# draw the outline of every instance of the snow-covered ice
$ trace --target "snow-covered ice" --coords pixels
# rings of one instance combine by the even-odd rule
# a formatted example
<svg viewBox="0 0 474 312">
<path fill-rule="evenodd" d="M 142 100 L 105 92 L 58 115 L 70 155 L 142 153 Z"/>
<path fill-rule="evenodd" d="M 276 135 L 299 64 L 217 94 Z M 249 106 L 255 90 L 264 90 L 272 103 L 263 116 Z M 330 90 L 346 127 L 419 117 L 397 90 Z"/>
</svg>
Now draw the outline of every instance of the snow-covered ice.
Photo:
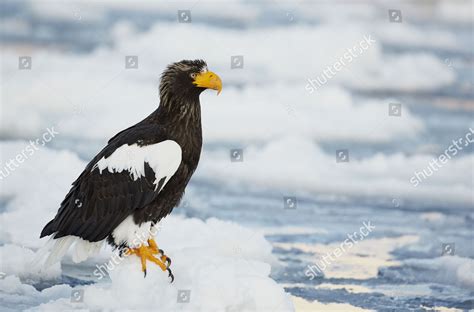
<svg viewBox="0 0 474 312">
<path fill-rule="evenodd" d="M 350 165 L 336 163 L 334 155 L 328 155 L 315 143 L 299 137 L 290 136 L 277 139 L 268 144 L 263 145 L 251 144 L 244 149 L 245 161 L 239 166 L 235 166 L 228 161 L 226 151 L 214 151 L 203 157 L 202 163 L 197 173 L 198 177 L 210 183 L 217 182 L 232 185 L 254 186 L 258 185 L 263 188 L 274 188 L 302 194 L 308 193 L 350 195 L 357 196 L 385 197 L 400 200 L 422 200 L 428 203 L 439 202 L 452 203 L 468 206 L 472 203 L 472 180 L 470 176 L 462 173 L 471 171 L 474 158 L 473 154 L 455 157 L 444 167 L 433 173 L 431 177 L 416 187 L 411 184 L 410 180 L 414 173 L 426 167 L 434 157 L 430 155 L 378 154 L 368 157 L 360 157 L 350 153 Z M 450 187 L 446 189 L 446 183 L 450 183 Z"/>
<path fill-rule="evenodd" d="M 173 260 L 172 268 L 175 276 L 175 282 L 170 285 L 167 273 L 148 262 L 147 277 L 143 276 L 139 259 L 135 257 L 111 258 L 106 262 L 107 272 L 103 268 L 103 258 L 96 263 L 99 267 L 92 267 L 97 284 L 76 287 L 56 293 L 57 297 L 45 296 L 32 288 L 26 294 L 27 284 L 20 284 L 15 276 L 16 271 L 5 266 L 7 276 L 0 284 L 6 288 L 15 285 L 16 291 L 12 288 L 9 293 L 0 295 L 24 297 L 25 302 L 31 302 L 30 311 L 61 311 L 80 308 L 93 310 L 180 311 L 286 311 L 294 309 L 290 297 L 269 275 L 271 270 L 271 263 L 277 263 L 271 254 L 271 246 L 260 233 L 253 232 L 235 224 L 212 219 L 205 222 L 195 219 L 186 219 L 169 217 L 163 223 L 157 236 L 157 242 Z M 74 290 L 82 290 L 80 302 L 75 301 Z M 11 303 L 11 298 L 4 297 L 5 301 Z M 109 278 L 109 282 L 99 282 Z M 12 310 L 15 306 L 6 306 Z"/>
<path fill-rule="evenodd" d="M 17 309 L 14 302 L 21 301 L 24 306 L 34 311 L 61 311 L 83 307 L 94 310 L 108 310 L 133 309 L 146 311 L 152 309 L 163 311 L 220 311 L 263 310 L 284 311 L 293 310 L 291 298 L 270 276 L 272 266 L 279 265 L 271 252 L 272 248 L 260 232 L 249 230 L 232 222 L 210 219 L 206 221 L 169 216 L 160 223 L 156 240 L 159 245 L 173 261 L 172 268 L 176 280 L 170 285 L 167 273 L 148 262 L 147 278 L 143 276 L 139 259 L 133 256 L 122 259 L 108 248 L 96 257 L 88 261 L 91 271 L 85 274 L 96 284 L 72 288 L 64 283 L 62 273 L 58 263 L 46 269 L 34 265 L 35 252 L 47 239 L 38 240 L 41 228 L 55 213 L 59 202 L 66 190 L 50 193 L 52 200 L 44 200 L 44 195 L 56 184 L 67 186 L 85 163 L 69 152 L 51 150 L 47 147 L 42 147 L 24 165 L 10 173 L 8 187 L 2 188 L 1 199 L 16 198 L 7 204 L 6 211 L 2 215 L 2 229 L 5 233 L 2 241 L 7 244 L 0 247 L 1 256 L 0 271 L 5 274 L 0 281 L 1 289 L 9 290 L 0 294 L 7 310 Z M 28 142 L 1 143 L 2 157 L 13 158 L 17 151 L 23 149 Z M 41 285 L 45 283 L 57 284 L 54 289 L 41 291 L 34 289 L 31 284 Z M 78 304 L 73 297 L 77 289 L 84 290 L 84 302 Z M 183 290 L 190 291 L 190 301 L 185 304 L 177 297 Z M 50 166 L 56 168 L 52 170 L 35 170 L 32 168 L 46 168 Z M 72 263 L 71 252 L 66 257 L 66 262 Z M 39 217 L 31 218 L 32 214 Z"/>
<path fill-rule="evenodd" d="M 473 128 L 472 57 L 472 1 L 400 2 L 389 6 L 402 11 L 403 23 L 389 23 L 387 1 L 360 2 L 202 1 L 192 7 L 192 24 L 176 23 L 176 12 L 190 6 L 187 1 L 142 1 L 139 5 L 128 0 L 79 2 L 37 1 L 6 2 L 2 23 L 1 89 L 2 93 L 0 132 L 0 311 L 122 310 L 130 309 L 174 311 L 395 311 L 413 310 L 460 311 L 473 308 L 472 242 L 473 214 L 473 145 L 466 147 L 415 188 L 409 181 L 415 171 L 421 171 L 457 139 Z M 167 275 L 149 264 L 148 278 L 143 279 L 137 259 L 127 258 L 102 277 L 96 270 L 117 257 L 108 246 L 97 255 L 77 265 L 69 252 L 62 262 L 42 271 L 30 263 L 47 239 L 38 239 L 41 229 L 54 215 L 70 184 L 112 135 L 147 116 L 158 104 L 158 78 L 165 65 L 183 58 L 202 58 L 222 77 L 224 88 L 219 97 L 206 92 L 201 95 L 204 145 L 200 163 L 180 206 L 161 224 L 156 240 L 171 258 L 176 281 L 169 285 Z M 369 236 L 331 264 L 322 275 L 310 280 L 305 274 L 308 265 L 339 246 L 348 233 L 368 219 L 377 227 Z M 375 41 L 315 92 L 309 92 L 306 85 L 332 65 L 349 49 L 368 37 Z M 59 133 L 43 147 L 30 144 L 52 128 Z M 18 56 L 32 56 L 32 70 L 18 70 Z M 125 55 L 138 55 L 138 69 L 128 70 L 124 68 Z M 230 56 L 244 55 L 244 69 L 230 69 Z M 336 150 L 348 149 L 350 162 L 336 163 Z M 401 103 L 401 117 L 388 116 L 388 104 Z M 242 149 L 244 162 L 230 162 L 230 149 Z M 9 170 L 7 162 L 23 153 L 29 157 Z M 295 197 L 295 209 L 284 209 L 283 199 Z M 443 254 L 445 245 L 450 244 L 453 255 Z M 191 300 L 180 304 L 177 298 Z"/>
</svg>

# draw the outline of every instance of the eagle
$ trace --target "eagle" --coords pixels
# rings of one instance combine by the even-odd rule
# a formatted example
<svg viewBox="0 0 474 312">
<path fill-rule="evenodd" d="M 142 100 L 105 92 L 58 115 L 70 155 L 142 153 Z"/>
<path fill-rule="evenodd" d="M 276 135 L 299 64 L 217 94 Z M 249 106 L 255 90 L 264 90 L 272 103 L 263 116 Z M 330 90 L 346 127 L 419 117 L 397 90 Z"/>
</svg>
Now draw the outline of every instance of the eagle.
<svg viewBox="0 0 474 312">
<path fill-rule="evenodd" d="M 108 143 L 88 164 L 82 173 L 72 184 L 71 188 L 61 203 L 56 215 L 42 230 L 40 237 L 51 236 L 46 249 L 45 265 L 50 265 L 60 260 L 73 245 L 73 262 L 81 262 L 97 252 L 106 242 L 122 254 L 138 256 L 141 261 L 141 268 L 146 278 L 147 260 L 167 271 L 172 283 L 174 277 L 170 268 L 171 261 L 157 245 L 154 239 L 159 221 L 170 213 L 179 203 L 184 193 L 185 189 L 199 162 L 202 146 L 201 108 L 199 96 L 206 89 L 217 90 L 217 94 L 221 93 L 222 85 L 220 77 L 208 69 L 204 60 L 184 60 L 169 65 L 162 74 L 159 89 L 160 103 L 157 109 L 140 122 L 120 132 L 111 138 Z"/>
</svg>

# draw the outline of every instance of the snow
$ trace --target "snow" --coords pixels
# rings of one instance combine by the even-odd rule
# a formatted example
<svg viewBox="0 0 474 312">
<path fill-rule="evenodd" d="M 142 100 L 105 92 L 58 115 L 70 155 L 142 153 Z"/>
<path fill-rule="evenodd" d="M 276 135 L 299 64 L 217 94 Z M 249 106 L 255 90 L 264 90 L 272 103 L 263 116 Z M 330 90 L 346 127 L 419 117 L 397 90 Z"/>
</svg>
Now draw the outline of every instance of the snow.
<svg viewBox="0 0 474 312">
<path fill-rule="evenodd" d="M 419 270 L 429 270 L 431 274 L 426 274 L 425 277 L 428 281 L 432 281 L 444 284 L 457 285 L 471 291 L 474 287 L 474 261 L 473 259 L 457 256 L 444 256 L 431 259 L 413 259 L 405 260 L 405 264 Z"/>
<path fill-rule="evenodd" d="M 18 277 L 11 275 L 0 280 L 0 302 L 2 302 L 2 311 L 15 311 L 28 309 L 42 302 L 47 302 L 62 297 L 70 296 L 71 291 L 71 287 L 67 285 L 56 285 L 41 292 L 37 291 L 34 287 L 28 284 L 22 283 Z"/>
<path fill-rule="evenodd" d="M 0 247 L 0 253 L 2 256 L 0 259 L 0 272 L 6 275 L 13 275 L 19 277 L 22 281 L 26 281 L 29 283 L 55 279 L 60 277 L 61 271 L 59 263 L 44 269 L 37 266 L 32 266 L 32 262 L 35 256 L 35 252 L 28 248 L 11 244 L 7 244 Z"/>
<path fill-rule="evenodd" d="M 206 142 L 220 142 L 225 138 L 247 140 L 251 132 L 256 132 L 255 140 L 278 136 L 284 129 L 328 140 L 341 139 L 341 133 L 361 141 L 367 137 L 363 123 L 373 126 L 375 113 L 386 110 L 387 101 L 363 103 L 360 108 L 347 90 L 340 90 L 341 86 L 364 90 L 380 89 L 393 91 L 416 92 L 435 90 L 455 82 L 455 75 L 445 63 L 432 54 L 415 52 L 396 55 L 384 53 L 381 40 L 372 34 L 372 26 L 357 24 L 350 28 L 332 25 L 281 27 L 255 30 L 251 32 L 228 29 L 220 29 L 198 24 L 191 28 L 176 24 L 159 22 L 146 33 L 135 33 L 133 28 L 126 30 L 126 24 L 117 24 L 118 43 L 111 47 L 101 47 L 86 55 L 69 54 L 51 51 L 32 53 L 34 75 L 16 71 L 17 53 L 5 51 L 2 61 L 2 72 L 5 77 L 13 76 L 4 83 L 8 86 L 3 95 L 9 107 L 0 128 L 0 132 L 8 137 L 22 138 L 36 135 L 55 121 L 61 120 L 61 134 L 70 137 L 93 139 L 105 139 L 146 116 L 158 105 L 158 78 L 165 66 L 178 59 L 199 57 L 207 60 L 210 69 L 221 76 L 225 88 L 220 96 L 203 95 L 201 100 L 208 125 L 220 125 L 232 111 L 235 122 L 244 118 L 251 124 L 241 135 L 233 128 L 225 127 L 206 132 Z M 367 50 L 341 69 L 325 86 L 328 92 L 308 94 L 304 86 L 338 60 L 346 50 L 370 35 L 376 40 Z M 369 139 L 387 141 L 401 134 L 408 137 L 416 135 L 424 126 L 406 110 L 407 123 L 405 127 L 380 125 L 380 132 L 384 137 L 370 136 Z M 229 69 L 230 55 L 245 55 L 245 71 Z M 139 54 L 139 68 L 133 71 L 124 69 L 124 55 Z M 160 53 L 151 53 L 156 47 L 156 42 L 172 42 L 177 36 L 189 44 L 185 50 L 176 45 L 160 46 Z M 340 124 L 355 131 L 343 131 L 328 126 L 327 122 L 338 116 L 344 121 L 351 115 L 349 122 Z M 291 124 L 288 120 L 288 111 L 295 111 L 304 121 Z M 201 49 L 201 37 L 210 38 L 213 48 L 205 51 Z M 312 128 L 306 119 L 322 111 L 322 117 Z M 65 78 L 61 69 L 72 66 L 82 70 L 69 72 Z M 325 42 L 325 49 L 314 49 L 313 42 Z M 299 46 L 297 50 L 281 49 L 281 42 L 288 46 Z M 20 123 L 16 117 L 25 110 L 29 112 Z M 269 110 L 276 111 L 268 119 L 261 116 Z M 272 125 L 283 120 L 280 130 Z M 223 108 L 230 108 L 226 115 L 220 115 Z M 249 116 L 249 105 L 254 113 Z M 293 62 L 280 62 L 288 58 Z M 23 92 L 25 84 L 29 92 Z M 270 129 L 267 134 L 261 132 Z M 45 88 L 52 92 L 44 92 Z"/>
<path fill-rule="evenodd" d="M 353 23 L 363 20 L 368 20 L 382 27 L 385 15 L 380 14 L 380 10 L 385 9 L 387 2 L 383 0 L 375 1 L 376 6 L 363 3 L 336 3 L 328 2 L 308 3 L 304 5 L 296 5 L 282 1 L 273 2 L 265 1 L 248 2 L 244 0 L 225 0 L 226 10 L 219 10 L 220 1 L 200 2 L 200 6 L 193 6 L 195 21 L 200 22 L 213 21 L 224 18 L 229 20 L 252 24 L 258 22 L 264 15 L 269 6 L 275 6 L 274 10 L 285 18 L 290 18 L 285 14 L 290 14 L 294 19 L 289 22 L 304 22 L 319 21 L 332 23 L 343 20 Z M 189 1 L 183 0 L 168 2 L 160 2 L 149 0 L 142 0 L 139 7 L 127 0 L 110 0 L 98 2 L 89 0 L 83 1 L 84 5 L 70 4 L 66 7 L 58 3 L 48 3 L 47 7 L 43 2 L 30 0 L 29 5 L 34 14 L 40 17 L 47 17 L 62 20 L 69 20 L 73 18 L 89 21 L 98 21 L 107 17 L 107 11 L 112 9 L 118 12 L 140 12 L 144 11 L 158 15 L 168 17 L 175 14 L 177 10 L 189 7 Z M 444 20 L 453 23 L 469 23 L 472 19 L 470 12 L 472 8 L 470 0 L 458 0 L 454 1 L 441 1 L 429 4 L 434 8 L 427 10 L 430 18 Z M 419 13 L 419 7 L 404 3 L 401 7 L 412 10 L 414 16 Z M 409 19 L 403 22 L 407 23 L 413 22 Z"/>
<path fill-rule="evenodd" d="M 147 266 L 147 278 L 143 276 L 139 259 L 134 256 L 125 257 L 115 265 L 108 263 L 110 281 L 74 288 L 84 290 L 83 303 L 71 302 L 72 290 L 69 286 L 59 285 L 62 291 L 54 298 L 46 295 L 51 289 L 39 292 L 32 287 L 19 281 L 15 274 L 23 275 L 19 269 L 13 269 L 12 265 L 17 258 L 13 257 L 10 264 L 1 268 L 8 270 L 7 275 L 0 283 L 0 289 L 5 291 L 0 296 L 17 296 L 31 302 L 30 310 L 35 311 L 61 311 L 65 309 L 86 308 L 92 310 L 110 309 L 115 310 L 129 309 L 140 310 L 152 310 L 158 308 L 162 311 L 235 311 L 249 310 L 264 311 L 288 311 L 293 310 L 291 299 L 277 283 L 270 278 L 271 264 L 277 263 L 271 254 L 271 246 L 260 233 L 246 229 L 234 223 L 211 219 L 204 222 L 196 219 L 184 219 L 176 217 L 168 217 L 162 224 L 156 239 L 160 248 L 164 248 L 167 255 L 171 257 L 173 262 L 171 267 L 175 276 L 175 282 L 170 284 L 166 273 L 149 262 Z M 181 291 L 190 291 L 189 302 L 179 302 L 178 297 Z M 49 275 L 41 275 L 42 279 L 57 277 L 59 273 L 57 269 Z M 19 247 L 11 246 L 1 252 L 13 251 Z M 89 272 L 96 277 L 103 276 L 93 267 L 95 273 Z M 32 253 L 29 249 L 25 254 L 29 256 L 24 261 L 28 261 Z"/>
<path fill-rule="evenodd" d="M 413 174 L 425 167 L 434 157 L 430 155 L 407 155 L 402 153 L 388 154 L 377 154 L 365 157 L 349 154 L 349 163 L 336 163 L 335 153 L 330 156 L 315 143 L 300 137 L 289 136 L 277 139 L 267 144 L 250 144 L 244 148 L 244 162 L 236 164 L 229 161 L 228 151 L 212 151 L 205 154 L 196 173 L 198 177 L 209 183 L 232 185 L 272 188 L 304 195 L 309 193 L 334 194 L 341 196 L 380 196 L 401 201 L 405 199 L 419 201 L 453 203 L 466 206 L 472 205 L 472 177 L 462 173 L 471 171 L 474 156 L 470 154 L 453 158 L 428 179 L 414 187 L 409 181 Z"/>
<path fill-rule="evenodd" d="M 175 277 L 174 284 L 169 283 L 167 273 L 148 262 L 147 278 L 143 277 L 139 259 L 133 255 L 115 263 L 110 247 L 87 263 L 92 265 L 88 276 L 97 284 L 79 287 L 84 290 L 84 303 L 71 302 L 72 288 L 62 283 L 40 292 L 29 284 L 48 281 L 58 283 L 62 276 L 58 263 L 47 269 L 34 266 L 34 250 L 44 244 L 47 239 L 37 239 L 42 227 L 55 214 L 59 203 L 67 191 L 67 186 L 86 164 L 71 152 L 52 150 L 45 146 L 40 148 L 28 159 L 3 179 L 0 200 L 12 198 L 7 205 L 6 212 L 2 213 L 2 229 L 5 233 L 3 243 L 8 243 L 0 248 L 1 257 L 0 270 L 5 274 L 0 281 L 0 298 L 9 304 L 6 309 L 16 309 L 13 303 L 21 301 L 23 306 L 35 311 L 61 311 L 83 307 L 93 310 L 115 309 L 136 309 L 149 310 L 159 308 L 164 311 L 218 311 L 263 310 L 286 311 L 293 310 L 292 302 L 281 286 L 269 277 L 272 266 L 279 264 L 271 253 L 272 248 L 261 232 L 252 231 L 234 223 L 211 219 L 206 221 L 170 216 L 160 223 L 156 239 L 158 244 L 173 261 L 171 267 Z M 3 163 L 12 158 L 29 142 L 0 142 Z M 179 290 L 191 290 L 190 303 L 177 302 Z M 74 254 L 71 249 L 63 262 L 70 264 Z M 111 268 L 109 273 L 97 270 L 100 265 Z M 32 168 L 45 168 L 36 171 Z"/>
<path fill-rule="evenodd" d="M 460 0 L 456 1 L 443 1 L 439 2 L 436 9 L 436 13 L 437 17 L 448 22 L 456 24 L 463 24 L 461 23 L 467 24 L 472 23 L 472 1 L 466 0 Z"/>
<path fill-rule="evenodd" d="M 339 87 L 327 87 L 311 94 L 302 89 L 303 86 L 279 84 L 274 86 L 250 86 L 241 90 L 234 88 L 228 88 L 220 97 L 202 97 L 203 125 L 203 133 L 206 143 L 223 142 L 258 142 L 275 140 L 284 136 L 293 135 L 325 142 L 351 140 L 363 142 L 388 142 L 403 138 L 412 139 L 424 131 L 424 123 L 412 114 L 408 108 L 404 108 L 402 118 L 394 120 L 387 115 L 389 102 L 397 102 L 396 99 L 388 98 L 382 101 L 355 101 L 350 93 Z M 275 92 L 275 88 L 279 90 L 287 90 L 282 93 Z M 245 119 L 245 127 L 240 126 Z M 318 116 L 317 122 L 313 116 Z"/>
<path fill-rule="evenodd" d="M 428 47 L 445 49 L 450 50 L 456 50 L 460 48 L 456 44 L 457 40 L 453 34 L 447 31 L 435 30 L 422 31 L 413 25 L 409 24 L 405 24 L 390 24 L 383 28 L 379 29 L 376 36 L 380 37 L 383 42 L 395 45 L 403 45 L 409 47 Z"/>
<path fill-rule="evenodd" d="M 2 51 L 1 68 L 2 89 L 0 161 L 0 298 L 2 311 L 30 310 L 43 311 L 91 310 L 236 311 L 244 310 L 363 311 L 390 306 L 401 310 L 428 305 L 427 310 L 460 311 L 469 309 L 473 285 L 472 214 L 472 173 L 473 153 L 466 148 L 416 188 L 409 181 L 414 172 L 422 170 L 472 124 L 469 87 L 472 11 L 472 1 L 441 1 L 423 4 L 399 3 L 404 23 L 388 23 L 386 0 L 373 3 L 312 3 L 225 1 L 225 11 L 219 1 L 202 1 L 192 7 L 193 25 L 176 23 L 176 10 L 190 8 L 188 1 L 161 2 L 144 0 L 138 5 L 128 0 L 86 1 L 80 4 L 29 0 L 9 7 L 1 35 L 18 40 Z M 112 135 L 149 115 L 158 105 L 158 77 L 167 64 L 185 58 L 202 58 L 222 79 L 224 88 L 219 97 L 209 91 L 201 94 L 204 146 L 200 164 L 186 192 L 186 207 L 180 207 L 160 225 L 156 241 L 172 259 L 175 282 L 169 285 L 167 274 L 149 264 L 148 278 L 144 279 L 136 257 L 118 261 L 110 247 L 77 266 L 71 249 L 61 263 L 41 271 L 29 264 L 36 250 L 46 242 L 38 238 L 41 228 L 55 215 L 58 205 L 87 162 Z M 328 267 L 318 287 L 303 274 L 306 266 L 339 246 L 341 238 L 363 218 L 373 218 L 378 230 Z M 371 36 L 376 42 L 312 94 L 304 87 L 366 36 Z M 34 150 L 29 140 L 39 138 L 53 125 L 60 132 L 55 140 Z M 281 211 L 281 195 L 298 196 L 298 209 Z M 33 56 L 32 71 L 18 71 L 18 55 Z M 24 153 L 29 157 L 4 176 L 6 162 Z M 335 149 L 349 148 L 350 163 L 335 163 Z M 243 148 L 244 162 L 232 163 L 229 159 L 229 148 Z M 245 70 L 230 69 L 231 55 L 244 55 Z M 138 55 L 138 70 L 125 70 L 124 55 Z M 389 103 L 402 103 L 402 116 L 394 118 L 387 115 Z M 443 243 L 456 243 L 456 256 L 440 256 Z M 55 37 L 66 28 L 74 35 L 74 44 Z M 181 291 L 190 291 L 190 303 L 177 303 Z M 84 303 L 70 302 L 78 290 L 84 290 Z M 111 268 L 110 274 L 101 275 L 96 265 Z M 206 218 L 217 215 L 237 223 Z M 23 39 L 41 44 L 17 45 Z M 23 19 L 17 20 L 11 12 L 22 12 Z M 251 231 L 236 223 L 252 225 Z M 175 216 L 181 212 L 188 218 Z"/>
<path fill-rule="evenodd" d="M 399 90 L 407 92 L 417 92 L 425 90 L 431 90 L 449 85 L 455 81 L 454 73 L 446 69 L 446 65 L 433 55 L 432 54 L 407 54 L 395 57 L 389 56 L 379 62 L 385 64 L 382 66 L 368 63 L 365 69 L 367 72 L 363 79 L 352 81 L 351 85 L 361 89 L 371 90 L 376 89 L 395 91 Z M 436 79 L 428 79 L 436 75 Z M 392 83 L 396 78 L 397 84 Z M 403 77 L 399 79 L 396 77 Z"/>
<path fill-rule="evenodd" d="M 68 191 L 72 182 L 76 179 L 85 167 L 85 163 L 79 159 L 77 155 L 69 151 L 62 150 L 58 151 L 50 149 L 46 146 L 39 147 L 32 155 L 21 164 L 16 162 L 10 166 L 14 169 L 6 176 L 1 178 L 0 198 L 5 204 L 5 210 L 0 216 L 3 234 L 3 242 L 12 243 L 28 247 L 39 247 L 43 244 L 39 240 L 39 234 L 46 223 L 51 220 Z M 2 141 L 0 145 L 0 163 L 4 166 L 24 150 L 30 143 L 25 141 L 7 142 Z M 4 172 L 6 167 L 0 168 Z M 36 216 L 31 219 L 31 215 Z"/>
</svg>

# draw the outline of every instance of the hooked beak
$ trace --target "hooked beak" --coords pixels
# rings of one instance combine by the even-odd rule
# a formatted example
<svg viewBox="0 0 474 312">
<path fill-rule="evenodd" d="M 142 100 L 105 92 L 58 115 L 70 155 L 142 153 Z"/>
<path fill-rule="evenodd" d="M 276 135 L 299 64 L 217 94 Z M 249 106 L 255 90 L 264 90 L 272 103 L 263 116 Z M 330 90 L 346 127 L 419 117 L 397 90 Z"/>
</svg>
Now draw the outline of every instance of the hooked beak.
<svg viewBox="0 0 474 312">
<path fill-rule="evenodd" d="M 207 72 L 199 74 L 198 75 L 193 82 L 196 86 L 210 89 L 217 90 L 217 94 L 221 93 L 222 87 L 222 82 L 219 76 L 213 72 L 209 71 L 207 71 Z"/>
</svg>

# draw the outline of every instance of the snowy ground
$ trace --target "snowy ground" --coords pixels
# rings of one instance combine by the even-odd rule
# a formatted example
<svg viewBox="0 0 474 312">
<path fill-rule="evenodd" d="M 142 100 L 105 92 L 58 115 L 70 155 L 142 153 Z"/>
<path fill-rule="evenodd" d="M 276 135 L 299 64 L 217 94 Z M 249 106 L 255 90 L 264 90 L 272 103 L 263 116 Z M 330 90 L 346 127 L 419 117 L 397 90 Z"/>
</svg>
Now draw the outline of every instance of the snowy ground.
<svg viewBox="0 0 474 312">
<path fill-rule="evenodd" d="M 474 149 L 466 139 L 474 126 L 472 12 L 471 1 L 444 1 L 416 6 L 415 2 L 333 3 L 245 2 L 228 2 L 211 1 L 160 3 L 149 1 L 138 4 L 123 0 L 72 2 L 28 1 L 2 2 L 1 114 L 0 133 L 0 311 L 59 311 L 83 309 L 96 310 L 227 311 L 460 311 L 472 309 L 474 301 L 473 193 Z M 158 75 L 167 64 L 183 58 L 203 58 L 225 83 L 221 96 L 208 92 L 201 96 L 205 145 L 198 169 L 181 204 L 161 225 L 156 241 L 173 259 L 174 284 L 168 284 L 166 274 L 153 269 L 144 280 L 134 259 L 119 261 L 103 276 L 96 271 L 116 257 L 106 246 L 100 255 L 77 266 L 67 256 L 63 263 L 42 271 L 31 264 L 35 251 L 46 241 L 37 239 L 43 225 L 53 217 L 61 200 L 88 160 L 118 131 L 143 118 L 156 107 Z M 308 88 L 308 79 L 315 79 L 353 47 L 368 38 L 371 45 L 314 92 Z M 413 179 L 449 148 L 457 152 L 446 163 L 414 185 Z M 192 9 L 192 24 L 178 23 L 175 16 L 180 9 Z M 389 23 L 387 9 L 401 9 L 404 23 Z M 18 70 L 19 55 L 32 57 L 32 70 Z M 138 69 L 124 69 L 125 55 L 138 55 Z M 232 55 L 244 55 L 244 69 L 231 69 L 230 61 Z M 401 116 L 389 116 L 389 103 L 401 103 Z M 336 150 L 348 150 L 349 162 L 336 162 Z M 237 149 L 244 161 L 231 161 L 231 151 Z M 25 156 L 8 170 L 7 161 Z M 464 139 L 460 147 L 452 145 L 459 137 Z M 362 229 L 368 222 L 375 227 L 370 231 Z"/>
</svg>

